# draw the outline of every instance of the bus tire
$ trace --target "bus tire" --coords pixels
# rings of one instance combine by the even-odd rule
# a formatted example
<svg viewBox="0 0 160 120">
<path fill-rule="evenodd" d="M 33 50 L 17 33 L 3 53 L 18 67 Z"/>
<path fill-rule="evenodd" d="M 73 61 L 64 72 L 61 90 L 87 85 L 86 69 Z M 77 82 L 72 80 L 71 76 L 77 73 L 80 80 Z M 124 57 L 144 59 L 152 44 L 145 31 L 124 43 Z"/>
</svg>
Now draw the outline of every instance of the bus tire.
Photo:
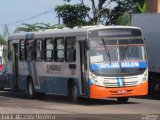
<svg viewBox="0 0 160 120">
<path fill-rule="evenodd" d="M 34 87 L 33 80 L 30 78 L 29 77 L 28 84 L 28 90 L 29 96 L 31 99 L 35 98 L 36 95 Z"/>
<path fill-rule="evenodd" d="M 5 89 L 3 88 L 1 82 L 0 84 L 0 90 L 1 90 Z"/>
<path fill-rule="evenodd" d="M 119 97 L 121 98 L 117 98 L 119 104 L 120 103 L 127 103 L 129 99 L 129 97 Z"/>
<path fill-rule="evenodd" d="M 77 103 L 79 101 L 77 88 L 75 83 L 73 82 L 72 82 L 69 88 L 69 98 L 71 102 Z"/>
<path fill-rule="evenodd" d="M 154 98 L 156 99 L 160 99 L 160 81 L 159 80 L 155 80 L 153 83 L 152 88 L 152 93 L 151 93 Z"/>
</svg>

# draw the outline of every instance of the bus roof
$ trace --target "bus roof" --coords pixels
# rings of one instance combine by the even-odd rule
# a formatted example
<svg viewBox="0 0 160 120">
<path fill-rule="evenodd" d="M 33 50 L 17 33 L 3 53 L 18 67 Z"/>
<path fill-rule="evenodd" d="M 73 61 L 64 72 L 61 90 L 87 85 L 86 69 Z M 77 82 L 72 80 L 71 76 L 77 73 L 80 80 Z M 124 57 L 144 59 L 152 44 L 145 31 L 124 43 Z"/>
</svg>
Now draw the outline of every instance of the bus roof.
<svg viewBox="0 0 160 120">
<path fill-rule="evenodd" d="M 9 40 L 24 39 L 25 35 L 31 33 L 35 34 L 33 35 L 35 36 L 44 35 L 48 34 L 46 35 L 52 34 L 52 35 L 56 34 L 54 35 L 66 34 L 66 35 L 70 34 L 70 36 L 73 35 L 74 32 L 74 35 L 87 35 L 87 32 L 91 30 L 106 29 L 116 29 L 121 28 L 126 29 L 124 28 L 128 29 L 126 28 L 131 29 L 139 29 L 141 28 L 130 26 L 107 26 L 99 25 L 97 26 L 89 26 L 77 27 L 71 28 L 55 29 L 50 29 L 32 32 L 25 32 L 15 33 L 9 36 L 8 40 L 9 38 Z"/>
</svg>

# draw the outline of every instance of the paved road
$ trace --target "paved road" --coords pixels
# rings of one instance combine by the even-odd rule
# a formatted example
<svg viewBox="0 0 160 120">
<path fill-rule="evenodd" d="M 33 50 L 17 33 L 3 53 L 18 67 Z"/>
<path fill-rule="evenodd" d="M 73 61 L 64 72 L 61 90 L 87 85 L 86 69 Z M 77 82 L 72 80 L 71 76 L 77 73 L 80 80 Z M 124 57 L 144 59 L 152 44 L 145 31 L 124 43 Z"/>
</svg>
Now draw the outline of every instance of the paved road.
<svg viewBox="0 0 160 120">
<path fill-rule="evenodd" d="M 62 97 L 50 95 L 48 95 L 45 97 L 32 100 L 28 97 L 27 93 L 23 92 L 14 92 L 7 90 L 5 91 L 0 91 L 0 113 L 3 114 L 51 114 L 55 114 L 59 117 L 61 117 L 60 118 L 65 116 L 66 119 L 72 119 L 69 117 L 74 116 L 70 114 L 75 114 L 74 117 L 75 117 L 79 120 L 83 118 L 88 120 L 92 119 L 93 120 L 98 118 L 105 119 L 103 118 L 108 118 L 111 120 L 115 120 L 115 118 L 126 120 L 131 120 L 136 118 L 137 117 L 138 119 L 142 119 L 142 115 L 147 114 L 159 114 L 158 116 L 158 120 L 160 119 L 160 100 L 156 100 L 147 98 L 130 98 L 128 103 L 126 104 L 118 104 L 116 100 L 112 99 L 104 100 L 82 100 L 81 103 L 75 104 L 68 102 L 66 97 Z M 127 116 L 121 114 L 127 114 L 129 115 Z M 58 115 L 56 114 L 64 114 L 65 115 Z M 134 115 L 137 114 L 139 115 Z"/>
</svg>

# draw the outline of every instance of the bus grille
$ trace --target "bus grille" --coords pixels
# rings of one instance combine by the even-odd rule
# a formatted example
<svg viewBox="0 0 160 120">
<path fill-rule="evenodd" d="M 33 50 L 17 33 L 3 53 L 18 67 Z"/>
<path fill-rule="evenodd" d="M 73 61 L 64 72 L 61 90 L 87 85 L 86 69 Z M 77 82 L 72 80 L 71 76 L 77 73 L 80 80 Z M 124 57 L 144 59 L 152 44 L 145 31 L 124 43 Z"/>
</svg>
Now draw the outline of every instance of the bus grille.
<svg viewBox="0 0 160 120">
<path fill-rule="evenodd" d="M 134 76 L 134 78 L 130 77 L 132 78 L 127 77 L 129 78 L 122 78 L 118 80 L 117 78 L 104 78 L 104 79 L 103 83 L 105 87 L 113 88 L 124 87 L 128 87 L 137 86 L 138 84 L 138 82 Z"/>
</svg>

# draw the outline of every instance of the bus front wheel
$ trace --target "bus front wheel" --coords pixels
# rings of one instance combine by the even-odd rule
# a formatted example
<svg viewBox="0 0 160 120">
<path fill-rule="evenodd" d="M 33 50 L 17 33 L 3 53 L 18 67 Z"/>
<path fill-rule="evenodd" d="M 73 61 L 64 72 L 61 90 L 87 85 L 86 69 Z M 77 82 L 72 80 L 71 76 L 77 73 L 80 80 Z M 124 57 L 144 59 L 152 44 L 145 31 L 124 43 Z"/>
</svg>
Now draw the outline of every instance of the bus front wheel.
<svg viewBox="0 0 160 120">
<path fill-rule="evenodd" d="M 122 98 L 117 98 L 119 104 L 120 103 L 127 103 L 129 99 L 128 97 L 120 97 Z"/>
<path fill-rule="evenodd" d="M 34 85 L 32 79 L 29 79 L 28 84 L 28 90 L 29 96 L 32 100 L 35 96 L 35 92 Z"/>
<path fill-rule="evenodd" d="M 3 90 L 2 84 L 0 82 L 0 90 Z"/>
<path fill-rule="evenodd" d="M 78 102 L 79 101 L 77 88 L 75 83 L 72 83 L 69 88 L 69 98 L 71 101 L 72 102 Z"/>
<path fill-rule="evenodd" d="M 156 80 L 155 79 L 152 89 L 153 89 L 152 92 L 154 98 L 159 99 L 160 99 L 160 81 Z"/>
</svg>

